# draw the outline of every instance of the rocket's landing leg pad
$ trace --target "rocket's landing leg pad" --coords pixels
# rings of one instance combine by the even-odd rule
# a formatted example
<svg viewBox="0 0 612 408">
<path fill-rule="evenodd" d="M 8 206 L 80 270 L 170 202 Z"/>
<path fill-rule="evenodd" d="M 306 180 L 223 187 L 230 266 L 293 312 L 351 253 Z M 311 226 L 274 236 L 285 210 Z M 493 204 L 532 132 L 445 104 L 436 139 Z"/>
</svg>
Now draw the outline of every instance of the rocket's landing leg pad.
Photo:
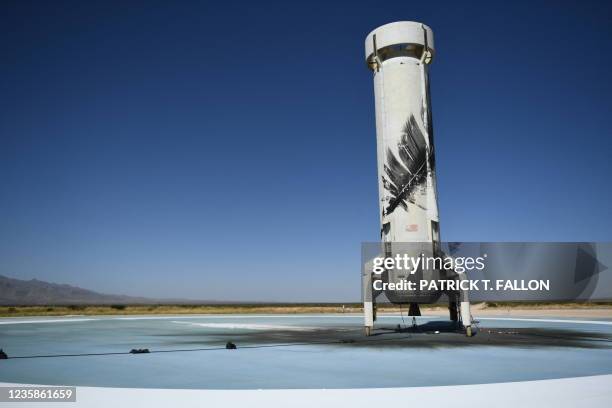
<svg viewBox="0 0 612 408">
<path fill-rule="evenodd" d="M 473 325 L 470 325 L 465 327 L 465 331 L 466 337 L 475 337 L 478 332 L 478 331 L 477 327 Z"/>
</svg>

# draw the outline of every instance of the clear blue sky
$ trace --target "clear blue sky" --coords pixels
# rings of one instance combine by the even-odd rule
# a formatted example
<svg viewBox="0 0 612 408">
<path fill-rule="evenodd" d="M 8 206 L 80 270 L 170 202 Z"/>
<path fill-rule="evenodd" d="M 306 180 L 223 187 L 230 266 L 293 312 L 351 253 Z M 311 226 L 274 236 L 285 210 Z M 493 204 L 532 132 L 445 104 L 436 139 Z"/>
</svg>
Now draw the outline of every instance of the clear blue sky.
<svg viewBox="0 0 612 408">
<path fill-rule="evenodd" d="M 612 2 L 429 2 L 404 0 L 395 2 L 229 2 L 115 1 L 93 2 L 3 1 L 0 11 L 0 274 L 69 283 L 104 292 L 161 297 L 248 300 L 359 300 L 360 242 L 379 239 L 372 77 L 364 62 L 363 41 L 369 30 L 395 20 L 421 20 L 435 30 L 437 54 L 430 73 L 437 154 L 442 239 L 452 241 L 612 241 L 612 155 Z"/>
</svg>

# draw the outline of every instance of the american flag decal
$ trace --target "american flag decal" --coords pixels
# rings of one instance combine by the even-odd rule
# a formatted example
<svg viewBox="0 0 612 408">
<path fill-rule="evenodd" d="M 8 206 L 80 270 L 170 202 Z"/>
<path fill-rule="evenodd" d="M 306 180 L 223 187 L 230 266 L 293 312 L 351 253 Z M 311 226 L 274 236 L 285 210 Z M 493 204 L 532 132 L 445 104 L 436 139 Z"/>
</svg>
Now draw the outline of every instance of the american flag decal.
<svg viewBox="0 0 612 408">
<path fill-rule="evenodd" d="M 414 232 L 418 231 L 418 224 L 411 224 L 407 225 L 405 229 L 406 229 L 407 232 Z"/>
</svg>

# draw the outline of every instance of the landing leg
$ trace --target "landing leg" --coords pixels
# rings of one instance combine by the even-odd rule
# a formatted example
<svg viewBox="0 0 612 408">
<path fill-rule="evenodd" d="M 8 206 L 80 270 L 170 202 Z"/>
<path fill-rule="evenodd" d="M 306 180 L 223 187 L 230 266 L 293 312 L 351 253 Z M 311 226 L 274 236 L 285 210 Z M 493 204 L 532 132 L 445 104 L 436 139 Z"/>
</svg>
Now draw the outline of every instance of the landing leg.
<svg viewBox="0 0 612 408">
<path fill-rule="evenodd" d="M 364 319 L 364 332 L 366 336 L 370 336 L 372 333 L 375 317 L 374 305 L 372 291 L 372 275 L 368 273 L 363 276 L 362 280 L 363 288 L 363 295 L 364 303 L 363 301 Z"/>
<path fill-rule="evenodd" d="M 462 323 L 465 329 L 466 335 L 467 337 L 471 337 L 476 334 L 475 328 L 472 323 L 471 309 L 467 290 L 463 291 L 460 291 L 459 295 L 460 297 L 460 315 Z M 460 280 L 467 280 L 465 274 L 460 274 L 459 277 Z"/>
<path fill-rule="evenodd" d="M 364 304 L 364 331 L 366 336 L 370 336 L 372 333 L 374 322 L 374 311 L 373 302 L 371 301 L 365 301 Z"/>
<path fill-rule="evenodd" d="M 466 336 L 471 337 L 476 334 L 472 326 L 472 321 L 469 301 L 462 301 L 460 305 L 460 309 L 462 322 L 464 327 L 466 331 Z"/>
<path fill-rule="evenodd" d="M 449 308 L 450 320 L 454 322 L 457 322 L 458 320 L 458 307 L 457 302 L 453 301 L 449 301 Z"/>
</svg>

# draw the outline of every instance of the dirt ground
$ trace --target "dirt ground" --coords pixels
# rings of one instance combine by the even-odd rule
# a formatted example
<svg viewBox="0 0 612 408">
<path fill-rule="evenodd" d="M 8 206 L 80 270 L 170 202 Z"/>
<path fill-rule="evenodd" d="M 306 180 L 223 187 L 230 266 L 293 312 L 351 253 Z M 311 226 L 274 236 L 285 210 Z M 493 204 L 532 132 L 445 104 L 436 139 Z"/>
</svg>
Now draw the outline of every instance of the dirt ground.
<svg viewBox="0 0 612 408">
<path fill-rule="evenodd" d="M 472 313 L 474 317 L 513 317 L 517 316 L 540 317 L 557 317 L 580 318 L 607 318 L 612 319 L 612 306 L 582 306 L 578 307 L 569 305 L 567 307 L 560 305 L 549 306 L 545 305 L 539 306 L 529 306 L 525 307 L 517 306 L 504 306 L 502 305 L 494 307 L 487 306 L 483 304 L 476 304 L 472 306 Z M 438 315 L 447 313 L 446 308 L 436 307 L 434 308 L 422 309 L 423 316 L 432 315 Z"/>
<path fill-rule="evenodd" d="M 316 305 L 306 304 L 267 305 L 263 304 L 243 305 L 104 305 L 48 306 L 0 306 L 0 317 L 58 316 L 93 315 L 164 315 L 187 314 L 336 314 L 363 314 L 361 304 L 320 304 Z M 612 318 L 612 304 L 581 304 L 577 303 L 561 304 L 513 304 L 491 303 L 472 304 L 472 313 L 473 317 L 498 316 L 570 317 L 581 318 Z M 423 316 L 442 316 L 448 314 L 448 309 L 444 306 L 422 305 L 421 312 Z M 399 314 L 400 310 L 397 305 L 381 304 L 377 306 L 379 314 Z M 408 308 L 403 306 L 402 310 L 405 316 Z"/>
</svg>

